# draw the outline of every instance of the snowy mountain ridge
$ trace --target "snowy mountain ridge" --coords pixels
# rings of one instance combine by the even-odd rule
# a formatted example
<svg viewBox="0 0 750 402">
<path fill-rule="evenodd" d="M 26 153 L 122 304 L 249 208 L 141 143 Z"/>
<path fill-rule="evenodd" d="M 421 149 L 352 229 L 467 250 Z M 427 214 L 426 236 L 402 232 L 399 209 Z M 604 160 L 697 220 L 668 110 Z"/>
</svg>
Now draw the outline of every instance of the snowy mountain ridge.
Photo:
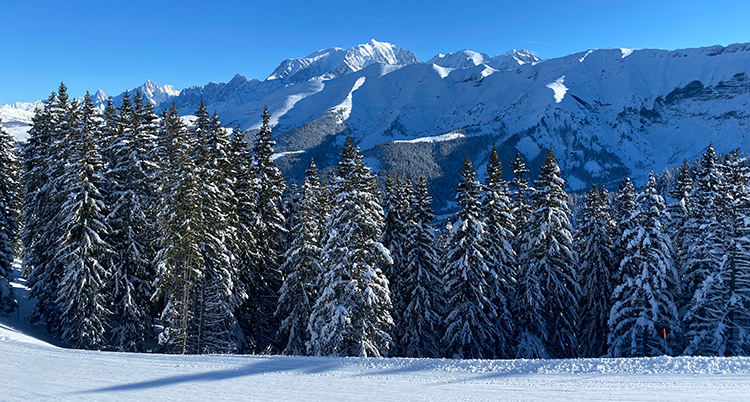
<svg viewBox="0 0 750 402">
<path fill-rule="evenodd" d="M 298 178 L 312 156 L 322 169 L 333 163 L 344 135 L 352 134 L 375 169 L 424 171 L 433 183 L 431 189 L 452 188 L 457 181 L 455 163 L 468 155 L 481 166 L 492 143 L 499 147 L 504 161 L 521 151 L 532 167 L 540 165 L 546 147 L 553 147 L 570 190 L 581 190 L 593 182 L 613 186 L 627 172 L 641 182 L 651 169 L 657 171 L 697 157 L 711 140 L 718 151 L 725 152 L 735 148 L 750 149 L 750 43 L 675 50 L 613 48 L 585 51 L 558 58 L 541 60 L 525 49 L 493 57 L 469 50 L 435 56 L 425 63 L 419 63 L 413 53 L 398 46 L 374 41 L 345 50 L 336 47 L 315 52 L 304 58 L 284 60 L 265 82 L 236 75 L 227 83 L 211 83 L 179 91 L 147 82 L 141 89 L 159 109 L 174 101 L 183 114 L 192 114 L 202 98 L 211 112 L 216 109 L 225 126 L 239 124 L 251 131 L 260 125 L 260 114 L 266 105 L 272 115 L 278 152 L 287 155 L 277 160 L 291 177 Z M 25 107 L 5 106 L 0 111 L 5 125 L 19 120 L 8 110 L 29 110 Z M 450 141 L 411 141 L 450 133 L 461 134 Z M 435 197 L 444 205 L 452 194 Z M 29 119 L 30 114 L 20 111 L 21 118 Z"/>
<path fill-rule="evenodd" d="M 266 80 L 286 80 L 290 82 L 300 82 L 315 78 L 320 79 L 332 79 L 350 73 L 358 71 L 372 64 L 395 65 L 407 65 L 419 63 L 416 56 L 410 51 L 398 46 L 383 42 L 379 42 L 373 39 L 369 42 L 346 50 L 337 47 L 319 50 L 303 58 L 288 59 L 282 62 Z"/>
</svg>

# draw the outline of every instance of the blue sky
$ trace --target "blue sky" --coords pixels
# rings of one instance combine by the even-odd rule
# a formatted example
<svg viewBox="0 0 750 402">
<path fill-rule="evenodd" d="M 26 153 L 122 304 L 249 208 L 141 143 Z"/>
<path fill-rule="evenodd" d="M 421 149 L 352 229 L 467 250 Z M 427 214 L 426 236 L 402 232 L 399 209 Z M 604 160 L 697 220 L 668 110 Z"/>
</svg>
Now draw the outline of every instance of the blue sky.
<svg viewBox="0 0 750 402">
<path fill-rule="evenodd" d="M 74 97 L 101 89 L 112 95 L 140 85 L 150 78 L 160 85 L 171 84 L 179 89 L 212 81 L 227 82 L 236 72 L 251 78 L 265 79 L 283 59 L 304 56 L 318 49 L 336 46 L 346 48 L 374 39 L 397 44 L 414 52 L 422 62 L 439 53 L 448 53 L 466 48 L 494 55 L 513 49 L 528 48 L 543 58 L 557 57 L 592 48 L 620 47 L 673 49 L 750 41 L 750 1 L 606 1 L 527 0 L 523 1 L 461 0 L 349 2 L 271 1 L 179 1 L 103 0 L 97 1 L 1 0 L 0 8 L 0 104 L 46 98 L 63 80 Z"/>
</svg>

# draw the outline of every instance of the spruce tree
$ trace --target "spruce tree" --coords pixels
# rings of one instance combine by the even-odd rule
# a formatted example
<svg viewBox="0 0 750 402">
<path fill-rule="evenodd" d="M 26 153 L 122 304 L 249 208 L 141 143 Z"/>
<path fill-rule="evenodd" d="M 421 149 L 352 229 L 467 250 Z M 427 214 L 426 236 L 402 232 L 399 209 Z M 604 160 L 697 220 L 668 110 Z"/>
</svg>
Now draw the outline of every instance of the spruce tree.
<svg viewBox="0 0 750 402">
<path fill-rule="evenodd" d="M 496 318 L 496 325 L 498 332 L 497 357 L 510 358 L 515 356 L 515 345 L 513 315 L 514 308 L 513 301 L 515 297 L 516 265 L 516 255 L 511 243 L 514 239 L 515 228 L 511 208 L 511 197 L 507 182 L 503 180 L 502 165 L 494 145 L 487 165 L 487 177 L 485 187 L 485 193 L 482 204 L 482 216 L 485 226 L 484 243 L 491 263 L 490 268 L 490 284 L 492 291 L 490 299 L 497 311 Z"/>
<path fill-rule="evenodd" d="M 403 178 L 397 173 L 393 175 L 389 173 L 385 182 L 384 206 L 385 214 L 385 223 L 382 240 L 385 247 L 390 251 L 393 264 L 386 266 L 384 272 L 389 281 L 389 286 L 391 290 L 393 307 L 392 315 L 396 324 L 393 330 L 394 346 L 393 353 L 400 356 L 400 349 L 398 341 L 403 335 L 403 327 L 399 324 L 402 319 L 408 300 L 401 288 L 406 274 L 405 269 L 406 254 L 409 247 L 407 236 L 410 202 L 413 191 L 410 180 Z"/>
<path fill-rule="evenodd" d="M 645 189 L 635 199 L 639 208 L 626 223 L 627 230 L 623 234 L 622 244 L 626 245 L 623 259 L 620 264 L 620 282 L 616 285 L 613 295 L 614 304 L 611 311 L 609 322 L 610 334 L 608 338 L 609 355 L 613 357 L 646 357 L 666 354 L 671 355 L 675 353 L 674 345 L 679 343 L 681 334 L 674 294 L 678 290 L 677 275 L 673 262 L 670 239 L 664 229 L 667 216 L 663 199 L 657 192 L 657 180 L 652 171 Z"/>
<path fill-rule="evenodd" d="M 94 140 L 100 133 L 100 122 L 90 96 L 87 92 L 81 110 L 77 113 L 65 145 L 71 158 L 66 165 L 62 180 L 62 191 L 68 196 L 60 212 L 61 237 L 59 249 L 56 256 L 64 270 L 57 289 L 55 302 L 60 310 L 61 338 L 75 348 L 98 349 L 104 345 L 108 311 L 106 295 L 103 291 L 106 282 L 112 275 L 112 260 L 114 252 L 106 241 L 111 229 L 104 222 L 108 212 L 104 196 L 99 190 L 105 185 L 103 161 Z"/>
<path fill-rule="evenodd" d="M 485 227 L 481 217 L 480 183 L 475 179 L 476 175 L 471 160 L 467 157 L 462 169 L 462 178 L 457 187 L 456 201 L 461 209 L 457 214 L 457 220 L 453 225 L 442 262 L 444 277 L 445 295 L 447 302 L 447 316 L 445 320 L 445 333 L 442 341 L 445 355 L 454 358 L 495 358 L 499 332 L 496 324 L 497 310 L 491 299 L 495 287 L 491 285 L 495 279 L 491 272 L 491 261 L 487 252 L 484 239 Z"/>
<path fill-rule="evenodd" d="M 249 334 L 251 322 L 244 322 L 247 315 L 245 310 L 248 306 L 249 295 L 256 290 L 255 286 L 257 262 L 259 258 L 257 242 L 254 237 L 253 228 L 256 218 L 256 207 L 257 187 L 251 171 L 253 158 L 240 125 L 234 129 L 231 139 L 231 165 L 230 172 L 235 202 L 232 221 L 236 236 L 232 251 L 234 255 L 236 277 L 235 284 L 236 314 L 244 333 Z M 251 346 L 245 344 L 245 352 Z M 246 343 L 252 343 L 252 340 L 245 339 Z"/>
<path fill-rule="evenodd" d="M 308 352 L 313 355 L 356 356 L 383 356 L 387 354 L 391 344 L 390 331 L 393 325 L 389 284 L 380 267 L 392 263 L 389 252 L 380 241 L 382 234 L 384 214 L 379 202 L 378 182 L 363 162 L 362 153 L 354 143 L 352 136 L 348 136 L 341 153 L 341 160 L 337 165 L 332 190 L 335 197 L 333 204 L 334 208 L 327 222 L 323 238 L 323 248 L 321 260 L 321 273 L 317 281 L 318 296 L 310 316 Z"/>
<path fill-rule="evenodd" d="M 445 309 L 445 304 L 439 260 L 439 251 L 432 224 L 435 217 L 431 207 L 432 199 L 428 191 L 428 184 L 425 177 L 421 175 L 410 202 L 410 211 L 407 223 L 406 255 L 404 257 L 403 281 L 400 289 L 405 300 L 405 307 L 396 326 L 400 327 L 399 336 L 395 341 L 399 355 L 407 357 L 441 357 L 442 319 Z"/>
<path fill-rule="evenodd" d="M 279 301 L 276 314 L 281 319 L 280 336 L 284 354 L 293 355 L 306 355 L 306 343 L 309 339 L 308 326 L 313 305 L 318 295 L 316 291 L 316 281 L 320 273 L 321 243 L 322 228 L 318 216 L 321 212 L 320 198 L 320 183 L 317 167 L 312 159 L 303 184 L 299 210 L 295 224 L 292 229 L 293 239 L 289 248 L 284 256 L 285 260 L 281 268 L 285 276 L 284 282 L 280 290 Z"/>
<path fill-rule="evenodd" d="M 747 252 L 750 246 L 750 219 L 750 190 L 748 186 L 750 171 L 747 166 L 747 159 L 734 151 L 724 160 L 722 179 L 723 186 L 715 198 L 716 214 L 722 229 L 721 236 L 723 251 L 718 268 L 714 271 L 708 272 L 690 301 L 685 317 L 687 347 L 684 353 L 690 355 L 732 356 L 746 356 L 750 351 L 750 259 Z"/>
<path fill-rule="evenodd" d="M 68 101 L 67 89 L 65 85 L 61 84 L 57 93 L 53 93 L 45 104 L 44 108 L 36 114 L 23 155 L 25 171 L 24 178 L 26 196 L 23 207 L 23 219 L 25 223 L 21 235 L 24 252 L 23 261 L 23 273 L 29 277 L 27 283 L 31 290 L 31 296 L 38 300 L 31 317 L 32 321 L 44 321 L 49 332 L 58 334 L 61 314 L 59 306 L 56 302 L 59 284 L 64 274 L 64 267 L 58 257 L 62 235 L 61 211 L 67 195 L 62 188 L 65 163 L 72 159 L 67 139 L 71 134 L 71 124 L 77 112 L 77 105 Z"/>
<path fill-rule="evenodd" d="M 615 223 L 612 236 L 614 247 L 614 259 L 617 265 L 613 283 L 615 285 L 622 283 L 625 273 L 620 263 L 625 257 L 628 252 L 628 237 L 625 236 L 625 232 L 629 232 L 636 229 L 637 221 L 632 218 L 638 211 L 638 206 L 635 201 L 636 197 L 635 188 L 628 174 L 618 186 L 618 191 L 615 195 L 613 202 L 613 216 Z M 627 273 L 630 277 L 634 277 L 636 273 L 631 272 Z"/>
<path fill-rule="evenodd" d="M 614 254 L 614 248 L 611 236 L 615 223 L 611 216 L 609 205 L 609 196 L 605 188 L 598 189 L 595 184 L 588 193 L 582 215 L 578 223 L 574 240 L 575 248 L 579 256 L 579 283 L 581 287 L 581 293 L 579 301 L 580 317 L 581 323 L 579 340 L 581 356 L 586 357 L 600 357 L 606 355 L 607 351 L 608 319 L 612 305 L 611 298 L 614 286 L 613 282 L 617 266 Z"/>
<path fill-rule="evenodd" d="M 675 201 L 667 207 L 670 216 L 668 228 L 673 248 L 675 264 L 678 273 L 683 271 L 683 267 L 687 262 L 692 241 L 690 231 L 687 227 L 687 223 L 690 216 L 691 206 L 691 195 L 693 188 L 693 182 L 689 165 L 685 159 L 680 167 L 679 167 L 675 176 L 675 182 L 669 194 Z M 685 299 L 678 301 L 678 307 L 683 306 L 689 301 Z"/>
<path fill-rule="evenodd" d="M 170 351 L 180 353 L 231 353 L 240 349 L 245 340 L 235 314 L 238 300 L 234 291 L 236 275 L 231 248 L 235 246 L 234 205 L 232 189 L 230 139 L 217 117 L 209 118 L 202 102 L 196 123 L 188 135 L 174 106 L 166 112 L 162 120 L 163 135 L 171 140 L 170 165 L 163 170 L 163 202 L 160 221 L 162 236 L 162 248 L 157 255 L 157 294 L 165 297 L 167 304 L 161 316 L 166 325 L 159 341 Z"/>
<path fill-rule="evenodd" d="M 520 153 L 517 153 L 513 161 L 510 166 L 514 177 L 511 183 L 513 191 L 511 195 L 511 213 L 512 213 L 516 236 L 513 245 L 516 254 L 519 254 L 523 235 L 526 232 L 528 220 L 531 214 L 530 195 L 534 189 L 530 187 L 526 175 L 530 172 L 524 162 Z"/>
<path fill-rule="evenodd" d="M 111 141 L 107 153 L 112 160 L 107 173 L 108 198 L 111 208 L 107 221 L 112 231 L 109 242 L 117 254 L 110 289 L 112 301 L 112 346 L 121 351 L 141 351 L 153 326 L 152 322 L 153 308 L 150 300 L 153 290 L 151 283 L 156 272 L 152 264 L 155 253 L 154 245 L 156 241 L 156 194 L 155 179 L 159 167 L 155 160 L 156 128 L 153 122 L 156 118 L 149 104 L 144 105 L 142 95 L 137 91 L 133 109 L 128 106 L 120 108 L 117 126 L 112 128 L 111 103 L 105 109 L 105 120 L 103 130 L 110 132 L 103 135 L 104 145 Z"/>
<path fill-rule="evenodd" d="M 720 161 L 714 150 L 710 144 L 701 159 L 696 174 L 695 185 L 689 201 L 692 206 L 687 216 L 682 235 L 683 241 L 687 246 L 687 250 L 681 250 L 686 255 L 680 265 L 680 276 L 682 280 L 682 297 L 678 300 L 678 305 L 684 309 L 694 296 L 704 279 L 709 275 L 718 271 L 724 254 L 723 228 L 717 215 L 721 206 L 715 202 L 723 188 Z"/>
<path fill-rule="evenodd" d="M 18 232 L 18 213 L 17 209 L 19 176 L 17 160 L 13 150 L 15 141 L 11 135 L 0 124 L 0 312 L 12 312 L 18 306 L 10 283 L 13 278 L 12 266 L 15 254 L 15 245 Z"/>
<path fill-rule="evenodd" d="M 578 346 L 576 338 L 579 321 L 577 303 L 580 290 L 577 281 L 577 255 L 573 249 L 569 207 L 567 203 L 567 194 L 563 191 L 564 182 L 554 154 L 548 149 L 546 160 L 535 183 L 535 189 L 531 196 L 532 212 L 523 239 L 519 256 L 518 291 L 518 328 L 519 338 L 517 356 L 521 358 L 569 358 L 578 356 Z"/>
<path fill-rule="evenodd" d="M 283 208 L 283 197 L 286 185 L 279 169 L 274 166 L 272 156 L 275 143 L 272 138 L 272 130 L 270 124 L 270 114 L 264 108 L 262 125 L 253 144 L 253 161 L 250 171 L 255 191 L 255 201 L 254 221 L 251 226 L 255 247 L 256 258 L 252 268 L 252 278 L 249 282 L 247 291 L 249 297 L 241 309 L 241 321 L 254 353 L 271 353 L 277 346 L 275 342 L 278 329 L 278 322 L 274 316 L 277 305 L 279 291 L 283 278 L 279 268 L 281 256 L 283 256 L 287 232 Z"/>
<path fill-rule="evenodd" d="M 202 320 L 200 353 L 231 353 L 237 351 L 245 340 L 235 313 L 237 300 L 234 294 L 237 274 L 232 251 L 236 242 L 236 229 L 233 219 L 236 214 L 231 170 L 232 162 L 232 154 L 229 133 L 223 128 L 216 112 L 210 119 L 206 119 L 205 107 L 202 102 L 196 115 L 200 117 L 194 128 L 194 134 L 200 145 L 194 152 L 197 176 L 202 178 L 200 185 L 200 218 L 202 222 L 201 243 L 200 247 L 205 265 L 204 285 L 199 298 Z"/>
<path fill-rule="evenodd" d="M 159 342 L 167 352 L 182 354 L 195 354 L 201 352 L 201 305 L 198 297 L 205 279 L 205 264 L 201 247 L 201 235 L 204 231 L 203 226 L 206 222 L 201 219 L 201 190 L 196 166 L 192 156 L 194 144 L 173 103 L 171 108 L 165 110 L 161 120 L 160 135 L 170 145 L 169 154 L 169 163 L 164 165 L 160 182 L 161 201 L 159 216 L 160 248 L 155 259 L 157 274 L 154 284 L 155 290 L 154 299 L 164 299 L 164 308 L 160 317 L 164 324 L 164 330 L 160 335 Z"/>
</svg>

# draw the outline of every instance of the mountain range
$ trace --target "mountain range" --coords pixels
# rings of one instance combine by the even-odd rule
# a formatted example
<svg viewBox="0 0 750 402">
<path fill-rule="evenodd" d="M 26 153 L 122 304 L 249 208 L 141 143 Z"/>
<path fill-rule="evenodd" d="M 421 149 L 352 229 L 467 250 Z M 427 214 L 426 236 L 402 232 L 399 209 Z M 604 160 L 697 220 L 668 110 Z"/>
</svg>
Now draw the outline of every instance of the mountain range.
<svg viewBox="0 0 750 402">
<path fill-rule="evenodd" d="M 628 171 L 637 182 L 648 174 L 698 157 L 710 142 L 721 152 L 750 149 L 750 43 L 676 50 L 612 48 L 586 51 L 543 61 L 526 49 L 493 56 L 468 50 L 436 56 L 426 62 L 419 62 L 412 51 L 376 40 L 348 49 L 335 48 L 320 50 L 302 58 L 284 60 L 266 80 L 249 79 L 238 74 L 226 83 L 215 83 L 178 90 L 168 86 L 161 87 L 149 81 L 139 89 L 159 110 L 174 101 L 183 115 L 193 113 L 202 98 L 211 111 L 216 110 L 226 127 L 240 124 L 250 136 L 259 126 L 264 105 L 272 115 L 279 167 L 291 178 L 300 179 L 311 157 L 323 168 L 336 163 L 338 148 L 347 134 L 351 134 L 362 148 L 369 166 L 379 170 L 398 170 L 415 175 L 423 173 L 429 178 L 438 208 L 449 208 L 460 165 L 468 155 L 480 170 L 493 144 L 497 146 L 506 167 L 517 151 L 527 158 L 533 177 L 548 147 L 556 154 L 569 190 L 582 190 L 593 183 L 605 184 L 611 189 Z M 0 106 L 0 117 L 17 138 L 23 138 L 36 103 Z M 101 103 L 107 96 L 99 91 L 95 97 Z M 123 94 L 113 97 L 116 104 Z"/>
</svg>

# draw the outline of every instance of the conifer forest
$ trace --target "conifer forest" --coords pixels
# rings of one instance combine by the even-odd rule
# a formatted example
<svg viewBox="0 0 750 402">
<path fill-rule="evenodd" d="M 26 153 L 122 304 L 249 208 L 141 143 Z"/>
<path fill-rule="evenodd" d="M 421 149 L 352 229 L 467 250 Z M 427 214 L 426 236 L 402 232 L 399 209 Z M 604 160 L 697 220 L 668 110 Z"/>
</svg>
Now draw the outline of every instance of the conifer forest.
<svg viewBox="0 0 750 402">
<path fill-rule="evenodd" d="M 625 176 L 616 191 L 594 186 L 584 195 L 568 195 L 554 154 L 550 151 L 534 179 L 520 154 L 504 166 L 495 148 L 487 157 L 486 172 L 478 172 L 467 156 L 455 191 L 456 213 L 437 222 L 426 178 L 386 172 L 379 176 L 369 169 L 351 135 L 340 148 L 339 160 L 331 174 L 322 174 L 311 159 L 303 182 L 290 184 L 273 164 L 274 144 L 268 111 L 259 130 L 228 129 L 202 103 L 189 125 L 174 105 L 158 115 L 141 93 L 127 94 L 117 108 L 110 99 L 100 112 L 89 94 L 81 100 L 70 99 L 63 84 L 36 112 L 28 141 L 20 146 L 0 125 L 0 311 L 13 311 L 17 304 L 9 284 L 16 258 L 37 302 L 32 318 L 69 347 L 96 350 L 190 354 L 248 353 L 329 356 L 375 356 L 504 359 L 520 358 L 639 357 L 667 355 L 750 356 L 750 162 L 739 150 L 720 156 L 709 143 L 701 157 L 659 177 L 652 172 L 642 187 Z"/>
</svg>

